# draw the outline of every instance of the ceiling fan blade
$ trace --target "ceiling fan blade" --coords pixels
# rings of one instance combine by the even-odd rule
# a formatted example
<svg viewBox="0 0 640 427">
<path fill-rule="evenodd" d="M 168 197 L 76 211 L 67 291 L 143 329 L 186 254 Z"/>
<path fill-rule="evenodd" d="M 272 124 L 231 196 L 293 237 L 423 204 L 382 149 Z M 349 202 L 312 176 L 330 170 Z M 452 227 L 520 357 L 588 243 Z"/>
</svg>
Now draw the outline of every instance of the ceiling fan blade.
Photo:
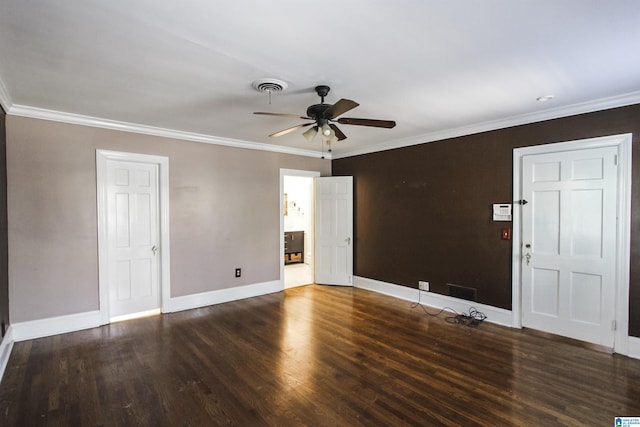
<svg viewBox="0 0 640 427">
<path fill-rule="evenodd" d="M 315 122 L 311 122 L 311 123 L 302 124 L 291 127 L 269 135 L 269 137 L 278 137 L 289 133 L 301 128 L 309 126 L 315 124 Z"/>
<path fill-rule="evenodd" d="M 327 109 L 323 114 L 324 118 L 328 119 L 332 119 L 360 105 L 354 101 L 347 99 L 340 99 L 340 100 Z"/>
<path fill-rule="evenodd" d="M 333 130 L 338 140 L 339 141 L 343 140 L 347 138 L 346 136 L 335 124 L 331 123 L 329 125 Z"/>
<path fill-rule="evenodd" d="M 277 113 L 267 112 L 255 112 L 252 114 L 263 115 L 279 116 L 284 117 L 290 117 L 310 120 L 310 118 L 303 116 L 292 114 Z"/>
<path fill-rule="evenodd" d="M 396 121 L 384 120 L 365 119 L 359 118 L 340 118 L 336 121 L 341 124 L 355 125 L 364 126 L 376 127 L 387 128 L 392 128 L 396 126 Z"/>
</svg>

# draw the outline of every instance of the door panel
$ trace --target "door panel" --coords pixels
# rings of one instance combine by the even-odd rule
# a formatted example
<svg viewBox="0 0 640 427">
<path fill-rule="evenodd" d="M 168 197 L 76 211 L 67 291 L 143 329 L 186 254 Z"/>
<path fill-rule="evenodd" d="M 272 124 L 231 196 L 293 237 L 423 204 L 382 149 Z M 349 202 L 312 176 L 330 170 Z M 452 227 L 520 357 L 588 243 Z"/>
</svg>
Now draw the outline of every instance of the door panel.
<svg viewBox="0 0 640 427">
<path fill-rule="evenodd" d="M 324 177 L 315 179 L 316 203 L 316 283 L 336 285 L 352 285 L 353 263 L 352 243 L 353 227 L 353 190 L 352 177 Z"/>
<path fill-rule="evenodd" d="M 539 268 L 534 268 L 531 273 L 532 277 L 532 284 L 531 288 L 532 298 L 531 310 L 533 314 L 554 317 L 559 316 L 559 271 L 555 270 Z"/>
<path fill-rule="evenodd" d="M 533 225 L 531 241 L 535 246 L 537 254 L 558 255 L 560 250 L 560 191 L 540 191 L 534 193 L 531 198 L 532 202 L 531 206 Z"/>
<path fill-rule="evenodd" d="M 603 191 L 600 189 L 582 190 L 572 192 L 570 197 L 571 211 L 576 213 L 585 212 L 589 212 L 589 215 L 575 215 L 571 222 L 570 245 L 570 249 L 573 256 L 591 257 L 600 259 L 602 255 L 603 244 L 602 239 L 602 232 L 595 231 L 601 229 L 603 220 L 602 211 L 604 209 L 603 196 Z"/>
<path fill-rule="evenodd" d="M 590 274 L 573 272 L 570 279 L 571 287 L 571 319 L 579 322 L 588 323 L 597 326 L 598 322 L 597 320 L 602 318 L 601 296 L 603 291 L 602 286 L 602 276 L 594 274 Z"/>
<path fill-rule="evenodd" d="M 109 269 L 109 318 L 111 318 L 160 308 L 158 261 L 157 254 L 159 238 L 158 209 L 158 167 L 154 164 L 139 163 L 123 161 L 107 160 L 107 230 Z"/>
<path fill-rule="evenodd" d="M 522 266 L 522 322 L 524 326 L 612 347 L 614 340 L 614 332 L 611 327 L 615 314 L 615 288 L 617 184 L 616 147 L 600 148 L 523 156 L 522 176 L 523 198 L 532 202 L 522 207 L 522 239 L 524 256 Z"/>
</svg>

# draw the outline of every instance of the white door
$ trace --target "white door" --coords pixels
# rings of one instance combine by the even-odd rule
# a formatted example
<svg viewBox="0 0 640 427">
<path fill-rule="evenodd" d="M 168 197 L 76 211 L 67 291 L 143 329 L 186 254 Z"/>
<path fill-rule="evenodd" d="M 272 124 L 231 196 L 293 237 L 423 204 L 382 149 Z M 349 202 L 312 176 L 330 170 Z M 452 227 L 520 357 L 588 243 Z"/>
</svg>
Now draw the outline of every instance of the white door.
<svg viewBox="0 0 640 427">
<path fill-rule="evenodd" d="M 522 322 L 523 326 L 607 346 L 613 347 L 615 335 L 614 325 L 616 300 L 616 266 L 617 150 L 616 146 L 522 156 L 522 197 L 529 202 L 522 207 Z"/>
<path fill-rule="evenodd" d="M 107 160 L 106 212 L 108 255 L 109 316 L 111 320 L 137 313 L 149 312 L 160 308 L 159 280 L 159 269 L 158 173 L 158 165 L 125 161 Z"/>
<path fill-rule="evenodd" d="M 353 228 L 353 177 L 323 177 L 315 179 L 315 199 L 316 203 L 315 224 L 316 252 L 315 275 L 315 282 L 319 284 L 352 286 L 353 269 L 353 252 L 352 248 Z"/>
</svg>

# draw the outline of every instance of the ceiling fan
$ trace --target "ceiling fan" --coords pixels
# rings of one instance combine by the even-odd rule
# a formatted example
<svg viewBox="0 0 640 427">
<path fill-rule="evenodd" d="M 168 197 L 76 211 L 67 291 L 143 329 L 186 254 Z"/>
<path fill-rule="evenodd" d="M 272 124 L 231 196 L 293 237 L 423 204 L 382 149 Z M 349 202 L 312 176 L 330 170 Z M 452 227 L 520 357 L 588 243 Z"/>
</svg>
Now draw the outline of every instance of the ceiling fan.
<svg viewBox="0 0 640 427">
<path fill-rule="evenodd" d="M 321 99 L 321 103 L 312 105 L 307 108 L 306 116 L 266 112 L 254 112 L 254 114 L 288 117 L 293 117 L 311 121 L 313 122 L 296 125 L 269 135 L 269 137 L 278 137 L 308 126 L 314 126 L 302 134 L 310 143 L 319 132 L 323 139 L 328 145 L 334 142 L 343 140 L 347 138 L 345 134 L 334 124 L 336 122 L 342 124 L 386 128 L 392 128 L 396 125 L 395 121 L 385 120 L 364 119 L 360 118 L 337 117 L 358 106 L 360 104 L 348 99 L 341 99 L 334 104 L 325 104 L 324 99 L 330 91 L 330 87 L 325 85 L 320 85 L 315 87 L 315 91 Z"/>
</svg>

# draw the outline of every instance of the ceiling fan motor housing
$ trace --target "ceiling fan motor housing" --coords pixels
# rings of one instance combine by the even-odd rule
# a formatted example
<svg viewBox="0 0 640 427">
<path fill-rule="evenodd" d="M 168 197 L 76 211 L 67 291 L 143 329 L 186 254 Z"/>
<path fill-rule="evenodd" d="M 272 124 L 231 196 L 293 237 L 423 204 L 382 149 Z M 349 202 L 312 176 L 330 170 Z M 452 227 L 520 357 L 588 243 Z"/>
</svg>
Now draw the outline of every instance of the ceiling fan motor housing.
<svg viewBox="0 0 640 427">
<path fill-rule="evenodd" d="M 329 121 L 323 117 L 326 110 L 332 106 L 331 104 L 325 104 L 324 99 L 330 91 L 330 87 L 325 85 L 319 85 L 314 88 L 316 92 L 321 98 L 321 103 L 319 104 L 311 105 L 307 110 L 307 116 L 315 120 L 320 127 L 325 124 Z"/>
<path fill-rule="evenodd" d="M 317 104 L 309 106 L 306 112 L 307 116 L 317 121 L 319 125 L 325 124 L 318 121 L 324 120 L 326 124 L 326 120 L 324 117 L 324 112 L 333 105 L 330 104 Z"/>
</svg>

